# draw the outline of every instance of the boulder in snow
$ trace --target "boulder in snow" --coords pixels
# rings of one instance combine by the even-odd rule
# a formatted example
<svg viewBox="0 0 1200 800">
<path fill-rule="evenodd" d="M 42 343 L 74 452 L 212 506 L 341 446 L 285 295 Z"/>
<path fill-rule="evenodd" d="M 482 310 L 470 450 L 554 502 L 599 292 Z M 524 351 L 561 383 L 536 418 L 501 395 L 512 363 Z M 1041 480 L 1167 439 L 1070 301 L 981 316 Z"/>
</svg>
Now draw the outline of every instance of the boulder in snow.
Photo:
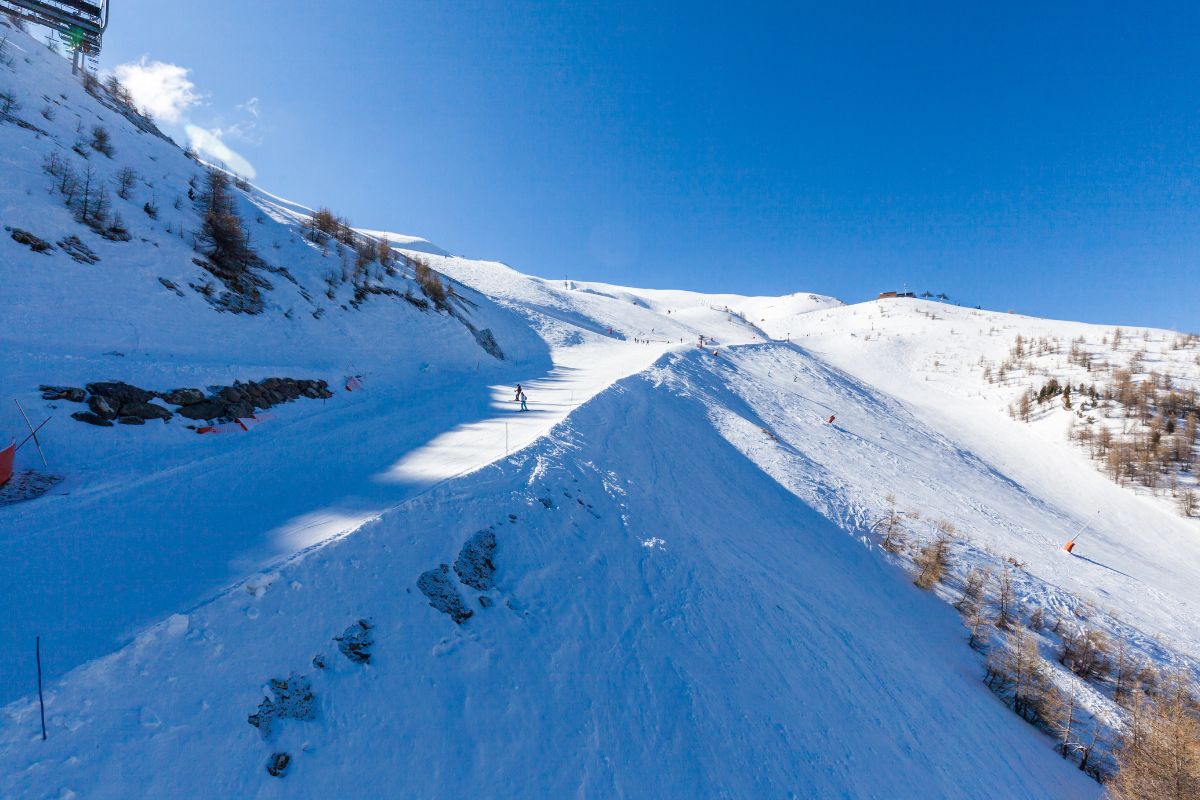
<svg viewBox="0 0 1200 800">
<path fill-rule="evenodd" d="M 98 426 L 105 427 L 113 427 L 113 422 L 92 412 L 75 412 L 70 416 L 79 421 Z"/>
<path fill-rule="evenodd" d="M 266 768 L 270 775 L 281 778 L 285 776 L 291 760 L 291 756 L 285 752 L 272 753 Z"/>
<path fill-rule="evenodd" d="M 454 564 L 454 569 L 462 583 L 483 592 L 494 587 L 495 566 L 493 559 L 496 548 L 496 537 L 492 530 L 485 529 L 477 532 L 464 544 Z"/>
<path fill-rule="evenodd" d="M 293 673 L 287 680 L 272 679 L 269 686 L 274 698 L 264 697 L 256 713 L 248 716 L 248 723 L 259 729 L 264 739 L 271 739 L 276 722 L 283 719 L 310 720 L 315 717 L 315 698 L 310 681 L 305 677 Z"/>
<path fill-rule="evenodd" d="M 473 611 L 466 607 L 462 597 L 449 576 L 449 565 L 442 564 L 437 568 L 429 570 L 420 575 L 417 583 L 418 587 L 427 598 L 432 607 L 450 616 L 456 624 L 462 624 L 473 615 Z"/>
<path fill-rule="evenodd" d="M 165 393 L 160 394 L 161 399 L 172 405 L 179 406 L 183 406 L 203 402 L 205 398 L 204 391 L 194 388 L 177 388 Z"/>
<path fill-rule="evenodd" d="M 358 664 L 371 663 L 371 649 L 375 643 L 371 631 L 372 625 L 369 620 L 361 619 L 354 624 L 348 627 L 341 636 L 335 637 L 339 651 L 351 661 Z"/>
</svg>

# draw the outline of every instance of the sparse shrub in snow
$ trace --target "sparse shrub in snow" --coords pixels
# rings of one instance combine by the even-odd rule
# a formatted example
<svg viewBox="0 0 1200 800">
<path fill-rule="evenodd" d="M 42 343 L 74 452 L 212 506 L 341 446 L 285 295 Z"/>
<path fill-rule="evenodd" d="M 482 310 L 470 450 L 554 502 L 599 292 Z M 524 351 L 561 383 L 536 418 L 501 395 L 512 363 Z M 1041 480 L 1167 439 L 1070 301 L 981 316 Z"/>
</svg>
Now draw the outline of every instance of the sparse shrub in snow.
<svg viewBox="0 0 1200 800">
<path fill-rule="evenodd" d="M 1026 629 L 1020 628 L 1006 635 L 1001 645 L 993 650 L 988 659 L 985 680 L 991 689 L 1007 701 L 1018 715 L 1030 722 L 1042 722 L 1043 701 L 1048 685 L 1047 666 L 1038 651 L 1036 636 Z"/>
<path fill-rule="evenodd" d="M 896 499 L 893 493 L 884 498 L 887 504 L 887 509 L 884 514 L 872 524 L 871 529 L 881 537 L 880 546 L 887 551 L 895 553 L 903 550 L 907 543 L 908 537 L 903 525 L 905 515 L 896 508 Z"/>
<path fill-rule="evenodd" d="M 1115 800 L 1193 800 L 1200 795 L 1200 696 L 1195 685 L 1183 674 L 1168 676 L 1158 691 L 1150 695 L 1139 693 L 1129 707 L 1128 729 L 1115 753 L 1118 771 L 1107 787 L 1109 797 Z"/>
<path fill-rule="evenodd" d="M 207 173 L 207 187 L 199 199 L 203 216 L 201 228 L 195 237 L 196 246 L 207 256 L 206 269 L 223 282 L 228 290 L 218 299 L 223 309 L 240 313 L 258 313 L 264 308 L 260 288 L 269 288 L 270 284 L 251 271 L 264 265 L 261 259 L 252 248 L 243 221 L 237 212 L 227 176 L 219 170 L 213 169 Z"/>
<path fill-rule="evenodd" d="M 1094 629 L 1070 632 L 1063 636 L 1062 651 L 1060 655 L 1060 662 L 1081 678 L 1090 682 L 1097 683 L 1104 681 L 1110 673 L 1110 644 L 1103 632 Z"/>
<path fill-rule="evenodd" d="M 1178 504 L 1181 515 L 1188 517 L 1192 517 L 1200 515 L 1200 496 L 1198 496 L 1196 491 L 1188 489 L 1180 492 L 1178 499 Z"/>
<path fill-rule="evenodd" d="M 8 91 L 0 91 L 0 112 L 7 115 L 15 112 L 20 109 L 20 105 L 15 95 Z"/>
<path fill-rule="evenodd" d="M 124 200 L 129 200 L 131 195 L 132 188 L 137 178 L 137 174 L 131 167 L 123 167 L 115 174 L 116 191 L 118 196 Z"/>
<path fill-rule="evenodd" d="M 354 244 L 354 233 L 348 220 L 333 213 L 330 209 L 323 207 L 311 214 L 306 227 L 306 233 L 311 240 L 318 243 L 323 241 L 327 238 L 331 238 L 343 244 L 351 246 Z"/>
<path fill-rule="evenodd" d="M 99 97 L 102 86 L 97 76 L 85 68 L 82 73 L 81 77 L 81 81 L 84 88 L 88 93 L 95 97 Z"/>
<path fill-rule="evenodd" d="M 1047 682 L 1040 695 L 1036 707 L 1040 723 L 1056 740 L 1056 749 L 1065 758 L 1078 758 L 1080 770 L 1093 774 L 1092 753 L 1100 742 L 1101 727 L 1080 706 L 1078 698 L 1073 691 L 1064 691 L 1052 682 Z"/>
<path fill-rule="evenodd" d="M 1006 629 L 1010 627 L 1014 620 L 1013 614 L 1014 590 L 1011 571 L 1006 567 L 997 577 L 997 609 L 996 626 L 1001 629 Z"/>
<path fill-rule="evenodd" d="M 111 141 L 111 137 L 106 128 L 98 125 L 93 127 L 90 145 L 94 150 L 101 153 L 107 157 L 112 158 L 114 151 Z"/>
<path fill-rule="evenodd" d="M 413 266 L 415 279 L 422 291 L 437 308 L 444 310 L 446 309 L 449 294 L 438 273 L 432 269 L 424 259 L 417 257 L 411 259 Z"/>
<path fill-rule="evenodd" d="M 936 537 L 921 548 L 915 560 L 915 565 L 918 571 L 914 582 L 922 589 L 929 589 L 942 580 L 949 565 L 949 550 L 954 531 L 953 524 L 943 521 L 938 524 L 939 531 Z"/>
</svg>

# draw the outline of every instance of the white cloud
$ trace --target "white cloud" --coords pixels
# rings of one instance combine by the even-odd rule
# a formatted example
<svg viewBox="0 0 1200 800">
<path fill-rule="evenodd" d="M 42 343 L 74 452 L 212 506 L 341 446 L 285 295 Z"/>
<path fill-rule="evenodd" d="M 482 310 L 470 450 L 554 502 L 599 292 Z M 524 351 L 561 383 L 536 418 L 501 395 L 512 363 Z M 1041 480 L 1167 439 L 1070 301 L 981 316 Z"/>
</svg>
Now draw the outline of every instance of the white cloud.
<svg viewBox="0 0 1200 800">
<path fill-rule="evenodd" d="M 174 64 L 157 61 L 148 61 L 144 56 L 139 61 L 118 65 L 113 72 L 130 92 L 136 105 L 157 119 L 169 123 L 179 123 L 187 109 L 199 103 L 204 99 L 204 95 L 196 91 L 195 85 L 188 79 L 189 69 Z"/>
<path fill-rule="evenodd" d="M 260 102 L 258 97 L 252 97 L 244 103 L 237 106 L 237 109 L 244 111 L 256 118 L 260 116 Z"/>
<path fill-rule="evenodd" d="M 188 123 L 185 128 L 190 144 L 201 154 L 213 161 L 222 163 L 235 173 L 246 178 L 252 178 L 256 177 L 256 171 L 247 159 L 233 150 L 222 140 L 220 129 L 208 129 Z"/>
</svg>

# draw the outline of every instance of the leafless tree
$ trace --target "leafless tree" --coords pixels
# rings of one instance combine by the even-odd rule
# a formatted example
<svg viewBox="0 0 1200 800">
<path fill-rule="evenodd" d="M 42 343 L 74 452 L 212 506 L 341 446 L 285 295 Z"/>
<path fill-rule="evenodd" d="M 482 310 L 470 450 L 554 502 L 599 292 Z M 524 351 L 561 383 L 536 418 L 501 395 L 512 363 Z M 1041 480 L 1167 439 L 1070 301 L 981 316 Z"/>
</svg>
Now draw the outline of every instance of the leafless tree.
<svg viewBox="0 0 1200 800">
<path fill-rule="evenodd" d="M 1182 673 L 1168 677 L 1158 692 L 1153 695 L 1137 694 L 1129 709 L 1129 727 L 1115 754 L 1118 767 L 1117 774 L 1108 786 L 1109 796 L 1115 800 L 1193 800 L 1200 796 L 1200 703 L 1195 686 Z"/>
<path fill-rule="evenodd" d="M 124 200 L 129 200 L 131 195 L 132 188 L 137 178 L 137 174 L 131 167 L 123 167 L 115 174 L 116 189 L 117 195 Z"/>
</svg>

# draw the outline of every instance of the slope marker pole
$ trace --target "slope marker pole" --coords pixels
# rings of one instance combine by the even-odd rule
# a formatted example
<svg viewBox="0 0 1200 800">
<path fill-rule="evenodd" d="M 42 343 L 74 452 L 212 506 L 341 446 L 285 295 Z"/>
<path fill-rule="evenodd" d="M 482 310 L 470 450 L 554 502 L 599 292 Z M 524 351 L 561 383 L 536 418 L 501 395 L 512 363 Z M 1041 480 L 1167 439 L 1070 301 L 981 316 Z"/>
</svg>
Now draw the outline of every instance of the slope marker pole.
<svg viewBox="0 0 1200 800">
<path fill-rule="evenodd" d="M 35 650 L 37 667 L 38 689 L 41 720 L 42 736 L 43 741 L 47 740 L 47 735 L 45 721 L 43 692 L 42 687 L 42 674 L 40 656 L 40 636 L 37 636 L 35 642 Z"/>
</svg>

